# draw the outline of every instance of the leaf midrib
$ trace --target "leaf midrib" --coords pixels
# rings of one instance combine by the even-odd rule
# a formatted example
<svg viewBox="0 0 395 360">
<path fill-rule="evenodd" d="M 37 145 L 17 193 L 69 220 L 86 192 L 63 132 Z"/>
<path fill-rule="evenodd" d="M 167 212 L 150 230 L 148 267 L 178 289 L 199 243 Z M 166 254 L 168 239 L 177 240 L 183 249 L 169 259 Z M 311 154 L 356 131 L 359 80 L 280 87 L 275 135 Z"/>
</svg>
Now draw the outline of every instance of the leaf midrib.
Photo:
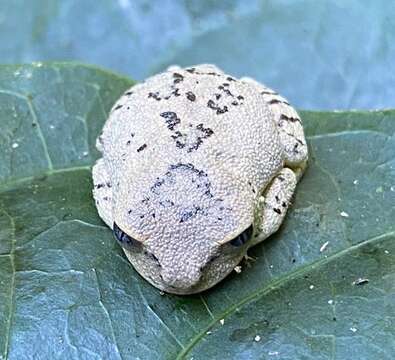
<svg viewBox="0 0 395 360">
<path fill-rule="evenodd" d="M 292 281 L 316 268 L 323 266 L 335 259 L 347 254 L 366 245 L 380 241 L 388 237 L 395 236 L 395 231 L 389 232 L 374 236 L 360 242 L 347 248 L 341 250 L 319 260 L 300 267 L 296 270 L 288 273 L 284 276 L 275 279 L 262 288 L 257 290 L 229 307 L 218 315 L 205 327 L 197 334 L 190 341 L 177 355 L 176 359 L 184 359 L 187 354 L 192 350 L 197 343 L 204 338 L 205 334 L 221 320 L 231 315 L 242 307 L 246 306 L 251 302 L 260 298 L 266 295 L 272 291 L 279 288 L 289 281 Z"/>
</svg>

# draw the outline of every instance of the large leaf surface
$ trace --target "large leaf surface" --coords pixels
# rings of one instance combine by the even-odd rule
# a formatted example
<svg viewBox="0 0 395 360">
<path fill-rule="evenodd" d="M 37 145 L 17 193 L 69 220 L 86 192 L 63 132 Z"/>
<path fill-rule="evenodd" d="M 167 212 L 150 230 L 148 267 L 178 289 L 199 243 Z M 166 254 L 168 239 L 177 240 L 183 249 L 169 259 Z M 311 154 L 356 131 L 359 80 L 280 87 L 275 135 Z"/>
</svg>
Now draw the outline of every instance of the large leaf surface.
<svg viewBox="0 0 395 360">
<path fill-rule="evenodd" d="M 202 62 L 213 62 L 234 75 L 249 75 L 273 87 L 292 101 L 297 107 L 309 109 L 384 108 L 394 107 L 395 88 L 395 2 L 386 0 L 319 0 L 239 0 L 213 1 L 163 0 L 159 2 L 144 0 L 0 0 L 0 63 L 15 63 L 51 60 L 77 60 L 96 64 L 131 75 L 137 79 L 142 79 L 172 64 L 190 65 Z"/>
<path fill-rule="evenodd" d="M 98 155 L 94 148 L 94 141 L 113 102 L 132 82 L 99 69 L 73 64 L 34 65 L 30 66 L 2 66 L 0 72 L 0 358 L 19 359 L 172 359 L 178 356 L 197 359 L 255 358 L 292 359 L 392 359 L 395 351 L 395 224 L 395 111 L 320 113 L 302 112 L 311 153 L 310 165 L 298 189 L 293 206 L 281 231 L 250 252 L 257 261 L 244 264 L 242 274 L 233 274 L 213 289 L 200 295 L 186 296 L 163 295 L 140 277 L 126 260 L 108 228 L 99 219 L 92 200 L 90 166 Z M 357 286 L 359 278 L 369 280 Z"/>
</svg>

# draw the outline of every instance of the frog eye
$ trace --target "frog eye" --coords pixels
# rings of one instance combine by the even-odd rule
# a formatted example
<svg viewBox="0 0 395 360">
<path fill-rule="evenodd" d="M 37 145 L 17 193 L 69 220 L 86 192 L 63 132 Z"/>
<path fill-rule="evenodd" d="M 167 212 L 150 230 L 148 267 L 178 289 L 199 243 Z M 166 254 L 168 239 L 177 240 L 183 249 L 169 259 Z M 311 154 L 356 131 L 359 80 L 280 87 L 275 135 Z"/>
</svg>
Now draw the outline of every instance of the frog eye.
<svg viewBox="0 0 395 360">
<path fill-rule="evenodd" d="M 252 237 L 253 231 L 253 226 L 251 225 L 245 230 L 235 238 L 229 242 L 232 246 L 239 247 L 243 245 Z"/>
<path fill-rule="evenodd" d="M 113 228 L 113 232 L 116 238 L 122 247 L 126 248 L 127 249 L 131 249 L 141 245 L 141 243 L 135 239 L 131 237 L 121 230 L 115 222 L 114 221 Z"/>
</svg>

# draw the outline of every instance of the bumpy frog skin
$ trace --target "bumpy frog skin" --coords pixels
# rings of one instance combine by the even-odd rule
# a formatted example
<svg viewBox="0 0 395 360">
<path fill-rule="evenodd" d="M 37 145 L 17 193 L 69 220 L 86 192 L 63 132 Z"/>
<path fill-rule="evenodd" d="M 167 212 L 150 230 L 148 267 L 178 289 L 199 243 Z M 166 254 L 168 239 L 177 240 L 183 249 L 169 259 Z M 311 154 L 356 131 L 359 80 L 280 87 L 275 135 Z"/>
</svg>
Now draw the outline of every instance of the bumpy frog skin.
<svg viewBox="0 0 395 360">
<path fill-rule="evenodd" d="M 247 250 L 277 231 L 285 216 L 297 183 L 305 168 L 308 156 L 301 120 L 296 112 L 285 99 L 272 90 L 249 78 L 237 79 L 224 73 L 215 66 L 205 64 L 187 68 L 171 67 L 165 72 L 154 76 L 126 91 L 113 107 L 101 134 L 97 140 L 97 146 L 102 155 L 93 168 L 94 196 L 99 215 L 114 232 L 126 255 L 137 271 L 154 286 L 169 293 L 182 294 L 196 293 L 212 287 L 230 273 L 246 254 Z"/>
</svg>

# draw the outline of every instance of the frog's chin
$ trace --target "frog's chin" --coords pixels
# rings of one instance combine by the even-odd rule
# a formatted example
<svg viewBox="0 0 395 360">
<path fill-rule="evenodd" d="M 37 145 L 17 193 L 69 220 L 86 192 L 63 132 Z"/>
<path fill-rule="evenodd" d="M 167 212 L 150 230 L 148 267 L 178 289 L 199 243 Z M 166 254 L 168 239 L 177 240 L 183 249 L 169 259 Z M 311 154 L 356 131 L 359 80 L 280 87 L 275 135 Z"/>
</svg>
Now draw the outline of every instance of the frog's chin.
<svg viewBox="0 0 395 360">
<path fill-rule="evenodd" d="M 149 270 L 149 267 L 139 266 L 141 265 L 131 253 L 125 249 L 123 249 L 126 256 L 138 274 L 156 288 L 167 293 L 179 295 L 189 295 L 199 293 L 209 289 L 213 287 L 230 274 L 237 265 L 242 259 L 245 254 L 245 252 L 240 253 L 236 256 L 229 258 L 219 263 L 212 263 L 209 268 L 206 268 L 205 274 L 202 275 L 198 282 L 190 286 L 184 287 L 180 287 L 172 286 L 163 281 L 160 274 Z"/>
</svg>

